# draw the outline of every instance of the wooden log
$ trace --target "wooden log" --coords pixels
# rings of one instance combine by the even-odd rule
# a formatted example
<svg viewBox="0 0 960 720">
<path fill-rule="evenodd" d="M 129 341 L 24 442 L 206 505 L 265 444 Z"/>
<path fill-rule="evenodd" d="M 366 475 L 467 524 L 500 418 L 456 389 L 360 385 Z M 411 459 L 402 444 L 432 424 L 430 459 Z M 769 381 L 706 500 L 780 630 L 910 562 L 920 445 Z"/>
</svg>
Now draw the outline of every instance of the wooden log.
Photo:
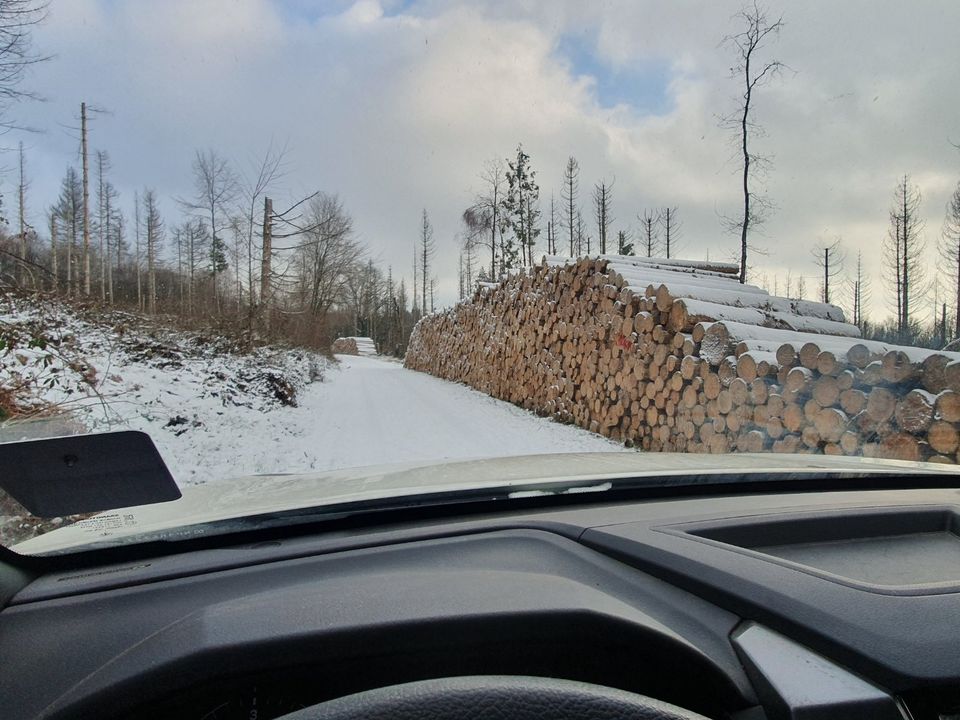
<svg viewBox="0 0 960 720">
<path fill-rule="evenodd" d="M 939 420 L 932 423 L 927 432 L 926 438 L 930 446 L 935 452 L 946 455 L 950 455 L 956 452 L 960 443 L 960 434 L 958 434 L 957 427 L 952 423 Z"/>
<path fill-rule="evenodd" d="M 799 366 L 791 369 L 787 375 L 784 385 L 790 391 L 794 393 L 806 393 L 812 388 L 814 379 L 812 371 L 803 366 Z"/>
<path fill-rule="evenodd" d="M 739 436 L 737 443 L 737 447 L 738 451 L 748 453 L 759 453 L 763 452 L 766 442 L 766 435 L 758 430 L 751 430 Z"/>
<path fill-rule="evenodd" d="M 885 388 L 879 387 L 874 387 L 870 392 L 867 399 L 866 412 L 874 422 L 884 422 L 892 418 L 896 409 L 896 396 L 890 391 Z"/>
<path fill-rule="evenodd" d="M 840 394 L 839 384 L 834 377 L 827 375 L 816 379 L 813 383 L 813 397 L 820 406 L 825 408 L 833 406 L 839 402 Z"/>
<path fill-rule="evenodd" d="M 898 400 L 896 405 L 895 416 L 897 423 L 901 430 L 914 434 L 924 433 L 930 426 L 933 421 L 936 396 L 924 390 L 916 389 L 911 391 Z"/>
<path fill-rule="evenodd" d="M 882 376 L 885 381 L 894 384 L 899 384 L 913 381 L 919 378 L 920 374 L 920 367 L 914 364 L 905 352 L 897 350 L 893 350 L 884 355 L 882 361 Z"/>
<path fill-rule="evenodd" d="M 946 382 L 945 369 L 950 360 L 944 355 L 937 354 L 929 356 L 922 361 L 920 373 L 920 381 L 924 389 L 932 393 L 939 393 L 946 389 Z"/>
<path fill-rule="evenodd" d="M 944 389 L 949 389 L 956 393 L 960 393 L 960 360 L 953 360 L 944 366 L 943 371 Z"/>
<path fill-rule="evenodd" d="M 838 409 L 830 407 L 819 411 L 814 421 L 814 425 L 818 433 L 823 440 L 830 443 L 839 443 L 849 424 L 849 419 L 845 413 Z"/>
<path fill-rule="evenodd" d="M 851 388 L 842 392 L 839 398 L 839 402 L 841 409 L 851 417 L 857 415 L 866 407 L 867 401 L 867 394 L 860 390 Z"/>
<path fill-rule="evenodd" d="M 938 418 L 950 423 L 960 422 L 960 394 L 949 389 L 941 391 L 937 396 L 935 404 L 935 413 Z"/>
<path fill-rule="evenodd" d="M 900 432 L 889 435 L 881 441 L 879 451 L 879 457 L 890 459 L 913 461 L 921 461 L 921 456 L 920 445 L 918 439 L 909 433 Z"/>
</svg>

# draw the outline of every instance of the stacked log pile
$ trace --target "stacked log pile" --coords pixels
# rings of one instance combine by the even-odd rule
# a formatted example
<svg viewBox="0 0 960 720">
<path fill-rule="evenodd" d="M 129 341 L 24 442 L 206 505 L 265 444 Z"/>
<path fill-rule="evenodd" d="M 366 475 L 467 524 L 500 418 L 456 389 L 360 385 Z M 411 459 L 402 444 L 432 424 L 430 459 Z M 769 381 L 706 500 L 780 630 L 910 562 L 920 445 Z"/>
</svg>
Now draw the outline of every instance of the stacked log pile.
<svg viewBox="0 0 960 720">
<path fill-rule="evenodd" d="M 757 287 L 736 282 L 737 267 L 729 264 L 607 256 L 577 260 L 546 257 L 541 265 L 477 290 L 473 298 L 447 311 L 422 319 L 413 331 L 405 361 L 407 367 L 459 382 L 533 411 L 650 451 L 823 453 L 956 463 L 960 446 L 960 355 L 866 341 L 834 305 L 775 297 Z"/>
<path fill-rule="evenodd" d="M 345 337 L 336 339 L 332 345 L 331 350 L 332 354 L 340 354 L 370 356 L 377 354 L 376 347 L 374 341 L 367 337 Z"/>
</svg>

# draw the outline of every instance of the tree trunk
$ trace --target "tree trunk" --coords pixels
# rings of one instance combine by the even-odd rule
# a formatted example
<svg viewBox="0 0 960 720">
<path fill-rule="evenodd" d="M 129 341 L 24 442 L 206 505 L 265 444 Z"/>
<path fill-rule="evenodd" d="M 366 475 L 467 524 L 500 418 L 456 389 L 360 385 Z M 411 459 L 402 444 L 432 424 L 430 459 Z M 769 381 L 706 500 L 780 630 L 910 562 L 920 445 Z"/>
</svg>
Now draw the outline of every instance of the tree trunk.
<svg viewBox="0 0 960 720">
<path fill-rule="evenodd" d="M 52 282 L 54 292 L 57 292 L 59 288 L 58 275 L 57 240 L 57 227 L 55 215 L 51 212 L 50 221 L 51 255 L 51 268 L 53 277 Z"/>
<path fill-rule="evenodd" d="M 83 206 L 82 210 L 83 224 L 83 248 L 82 252 L 83 274 L 83 294 L 89 296 L 91 287 L 90 278 L 90 243 L 89 220 L 89 174 L 87 140 L 87 124 L 86 103 L 81 103 L 81 143 L 82 165 L 82 186 Z"/>
<path fill-rule="evenodd" d="M 269 331 L 270 317 L 270 286 L 272 251 L 272 219 L 273 211 L 271 198 L 264 198 L 264 212 L 262 236 L 260 303 L 260 321 L 265 331 Z"/>
</svg>

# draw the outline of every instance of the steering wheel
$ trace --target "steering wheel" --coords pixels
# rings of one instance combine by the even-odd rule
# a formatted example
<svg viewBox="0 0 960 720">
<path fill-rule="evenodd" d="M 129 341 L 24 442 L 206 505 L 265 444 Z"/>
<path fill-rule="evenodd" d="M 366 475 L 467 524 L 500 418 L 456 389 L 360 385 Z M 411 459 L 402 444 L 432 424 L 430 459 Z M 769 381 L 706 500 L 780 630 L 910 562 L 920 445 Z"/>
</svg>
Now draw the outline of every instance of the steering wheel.
<svg viewBox="0 0 960 720">
<path fill-rule="evenodd" d="M 538 677 L 506 676 L 468 676 L 421 681 L 370 690 L 332 700 L 284 716 L 278 720 L 669 720 L 706 720 L 703 716 L 638 694 L 586 683 Z"/>
</svg>

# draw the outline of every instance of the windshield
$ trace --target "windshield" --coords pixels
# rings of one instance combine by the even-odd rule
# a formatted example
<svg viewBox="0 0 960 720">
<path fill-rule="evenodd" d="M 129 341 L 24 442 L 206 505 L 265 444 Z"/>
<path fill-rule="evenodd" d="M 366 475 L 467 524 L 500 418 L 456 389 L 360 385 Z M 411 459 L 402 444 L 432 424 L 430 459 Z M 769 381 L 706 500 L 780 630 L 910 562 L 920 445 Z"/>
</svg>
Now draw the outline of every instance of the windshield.
<svg viewBox="0 0 960 720">
<path fill-rule="evenodd" d="M 814 457 L 825 468 L 833 456 L 955 466 L 960 444 L 960 131 L 955 3 L 429 2 L 398 0 L 206 0 L 200 1 L 0 0 L 0 122 L 4 126 L 0 242 L 0 442 L 129 430 L 148 433 L 184 498 L 154 507 L 168 529 L 199 521 L 215 497 L 223 517 L 237 518 L 359 497 L 386 501 L 412 492 L 458 490 L 497 478 L 588 481 L 599 454 L 618 454 L 616 476 L 637 476 L 696 455 L 699 470 L 760 467 L 740 453 Z M 103 537 L 136 521 L 87 513 L 37 518 L 12 494 L 0 497 L 0 541 L 8 546 L 77 523 Z M 475 460 L 530 457 L 529 463 L 494 472 Z M 456 472 L 411 470 L 459 461 Z M 544 458 L 571 453 L 565 469 Z"/>
</svg>

